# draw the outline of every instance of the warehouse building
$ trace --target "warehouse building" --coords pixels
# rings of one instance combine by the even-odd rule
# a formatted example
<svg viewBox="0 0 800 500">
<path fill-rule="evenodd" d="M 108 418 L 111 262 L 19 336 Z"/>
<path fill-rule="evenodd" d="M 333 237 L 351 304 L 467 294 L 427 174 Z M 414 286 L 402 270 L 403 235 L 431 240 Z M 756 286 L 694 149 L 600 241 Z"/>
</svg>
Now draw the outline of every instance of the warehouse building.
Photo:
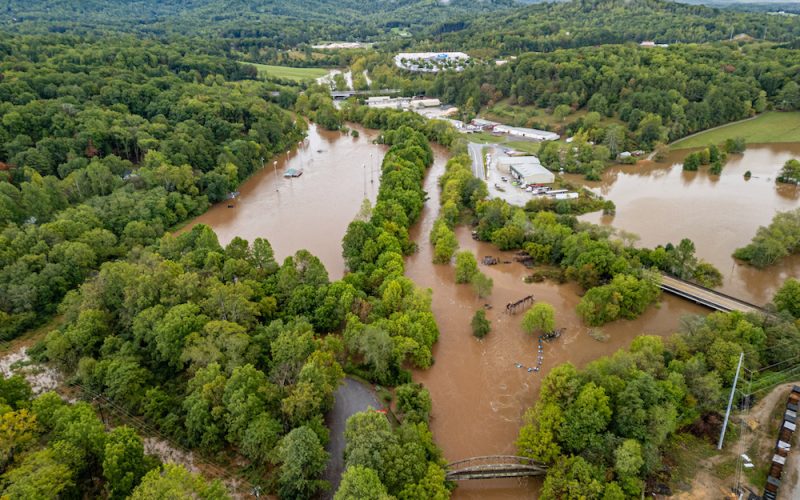
<svg viewBox="0 0 800 500">
<path fill-rule="evenodd" d="M 498 170 L 502 173 L 506 173 L 523 184 L 550 184 L 554 182 L 555 178 L 554 174 L 541 165 L 538 158 L 534 156 L 528 156 L 516 157 L 504 156 L 496 159 L 496 165 Z"/>
<path fill-rule="evenodd" d="M 561 137 L 557 134 L 552 132 L 535 129 L 517 127 L 513 127 L 505 125 L 498 125 L 493 128 L 494 133 L 503 133 L 512 136 L 527 138 L 539 141 L 544 141 L 557 140 Z"/>
</svg>

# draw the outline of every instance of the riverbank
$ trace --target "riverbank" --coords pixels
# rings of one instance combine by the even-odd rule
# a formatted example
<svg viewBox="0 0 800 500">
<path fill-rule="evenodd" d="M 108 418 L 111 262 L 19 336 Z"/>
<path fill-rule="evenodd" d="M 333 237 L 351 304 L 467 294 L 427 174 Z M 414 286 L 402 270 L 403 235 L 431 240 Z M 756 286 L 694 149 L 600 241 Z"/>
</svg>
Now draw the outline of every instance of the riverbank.
<svg viewBox="0 0 800 500">
<path fill-rule="evenodd" d="M 419 251 L 406 259 L 406 275 L 418 285 L 433 289 L 432 309 L 441 333 L 434 350 L 435 363 L 430 369 L 414 371 L 414 381 L 423 383 L 430 391 L 433 403 L 431 429 L 448 462 L 480 455 L 515 454 L 515 443 L 525 410 L 536 401 L 541 381 L 552 368 L 568 360 L 579 367 L 628 345 L 637 336 L 644 333 L 666 336 L 676 331 L 683 315 L 705 314 L 707 310 L 672 296 L 663 295 L 659 305 L 650 307 L 643 316 L 633 321 L 617 321 L 602 327 L 609 340 L 601 342 L 589 337 L 590 330 L 578 317 L 575 309 L 579 300 L 580 289 L 575 283 L 557 284 L 548 282 L 527 284 L 522 280 L 531 272 L 519 263 L 502 263 L 513 260 L 513 252 L 500 252 L 492 244 L 472 240 L 469 228 L 462 226 L 456 229 L 460 249 L 470 251 L 480 260 L 486 255 L 498 257 L 502 264 L 480 267 L 482 271 L 494 280 L 494 288 L 490 299 L 479 300 L 469 285 L 456 285 L 454 266 L 432 264 L 432 247 L 427 237 L 439 212 L 438 178 L 443 174 L 449 152 L 435 146 L 436 159 L 426 178 L 424 187 L 429 196 L 419 221 L 410 231 L 411 238 L 418 244 Z M 567 329 L 560 339 L 545 345 L 541 372 L 530 372 L 516 365 L 535 366 L 537 357 L 536 339 L 523 333 L 521 326 L 522 315 L 504 315 L 505 305 L 530 294 L 556 307 L 556 325 Z M 456 499 L 515 499 L 534 496 L 540 487 L 540 480 L 526 478 L 461 482 L 452 496 Z M 483 308 L 488 304 L 487 316 L 493 329 L 483 341 L 476 340 L 471 333 L 470 319 L 476 310 Z"/>
<path fill-rule="evenodd" d="M 800 112 L 783 112 L 773 111 L 763 113 L 754 117 L 716 127 L 690 135 L 670 144 L 670 149 L 677 150 L 706 147 L 712 144 L 723 144 L 727 138 L 744 137 L 748 144 L 787 143 L 800 142 Z"/>
</svg>

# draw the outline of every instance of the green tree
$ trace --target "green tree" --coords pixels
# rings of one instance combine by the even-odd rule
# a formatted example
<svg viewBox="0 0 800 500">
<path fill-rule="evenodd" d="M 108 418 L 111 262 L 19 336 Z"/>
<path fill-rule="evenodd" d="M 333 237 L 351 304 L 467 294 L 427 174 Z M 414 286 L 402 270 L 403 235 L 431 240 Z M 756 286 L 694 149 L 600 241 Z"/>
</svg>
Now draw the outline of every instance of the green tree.
<svg viewBox="0 0 800 500">
<path fill-rule="evenodd" d="M 553 116 L 558 122 L 563 122 L 566 117 L 573 111 L 569 106 L 564 104 L 560 104 L 554 108 L 553 112 Z"/>
<path fill-rule="evenodd" d="M 397 407 L 403 418 L 403 421 L 414 422 L 428 422 L 432 406 L 431 398 L 429 392 L 422 384 L 414 383 L 408 383 L 397 387 L 395 392 L 397 403 Z"/>
<path fill-rule="evenodd" d="M 339 487 L 334 496 L 334 500 L 388 500 L 391 498 L 388 494 L 377 473 L 370 468 L 356 465 L 347 468 L 343 473 Z"/>
<path fill-rule="evenodd" d="M 525 313 L 522 322 L 522 328 L 526 333 L 531 334 L 538 330 L 544 332 L 552 332 L 555 328 L 555 310 L 552 305 L 544 302 L 538 302 Z"/>
<path fill-rule="evenodd" d="M 316 433 L 305 425 L 294 429 L 281 440 L 276 451 L 276 458 L 281 465 L 278 477 L 279 492 L 282 498 L 308 498 L 313 496 L 324 486 L 325 482 L 317 479 L 325 469 L 328 458 L 328 454 L 324 449 Z"/>
<path fill-rule="evenodd" d="M 191 498 L 196 498 L 204 500 L 229 500 L 228 495 L 223 484 L 218 480 L 208 483 L 201 475 L 192 473 L 187 470 L 182 466 L 176 464 L 168 463 L 159 468 L 153 469 L 144 476 L 141 482 L 134 490 L 129 499 L 134 500 L 148 500 L 156 498 L 168 499 Z"/>
<path fill-rule="evenodd" d="M 461 251 L 456 254 L 456 268 L 455 273 L 456 279 L 456 283 L 469 283 L 478 271 L 477 262 L 471 251 Z"/>
<path fill-rule="evenodd" d="M 580 391 L 576 399 L 564 412 L 564 421 L 560 428 L 559 435 L 559 441 L 564 444 L 564 449 L 577 453 L 600 444 L 600 436 L 609 424 L 612 414 L 608 397 L 602 388 L 589 381 Z"/>
<path fill-rule="evenodd" d="M 473 275 L 471 283 L 477 295 L 481 298 L 485 298 L 491 295 L 493 286 L 493 279 L 479 271 Z"/>
<path fill-rule="evenodd" d="M 553 466 L 549 468 L 541 493 L 541 500 L 552 500 L 564 498 L 587 499 L 600 497 L 604 490 L 602 476 L 599 471 L 580 456 L 564 457 L 558 459 Z"/>
<path fill-rule="evenodd" d="M 785 281 L 774 297 L 773 301 L 779 311 L 784 311 L 789 313 L 795 318 L 800 318 L 800 281 L 794 278 L 790 278 Z"/>
<path fill-rule="evenodd" d="M 145 459 L 142 440 L 130 427 L 122 426 L 114 429 L 109 433 L 106 441 L 103 462 L 103 474 L 107 481 L 107 486 L 110 498 L 127 498 L 148 470 L 148 465 Z"/>
<path fill-rule="evenodd" d="M 484 309 L 480 309 L 475 312 L 471 321 L 472 333 L 476 338 L 481 339 L 487 335 L 491 330 L 491 325 L 486 316 Z"/>
<path fill-rule="evenodd" d="M 28 455 L 23 459 L 19 466 L 9 470 L 2 476 L 7 486 L 3 492 L 4 496 L 13 499 L 39 499 L 58 498 L 61 493 L 74 485 L 74 472 L 53 449 L 46 448 Z"/>
</svg>

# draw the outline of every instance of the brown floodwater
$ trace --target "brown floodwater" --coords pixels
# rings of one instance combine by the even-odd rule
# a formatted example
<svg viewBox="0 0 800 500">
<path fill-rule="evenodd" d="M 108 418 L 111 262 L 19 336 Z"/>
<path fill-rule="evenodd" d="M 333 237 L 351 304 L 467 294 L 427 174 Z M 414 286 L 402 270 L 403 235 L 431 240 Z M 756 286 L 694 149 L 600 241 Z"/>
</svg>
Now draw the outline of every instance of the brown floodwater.
<svg viewBox="0 0 800 500">
<path fill-rule="evenodd" d="M 614 202 L 617 210 L 615 217 L 603 216 L 600 212 L 582 216 L 583 220 L 611 226 L 640 235 L 641 239 L 637 244 L 650 247 L 689 238 L 695 242 L 697 255 L 713 264 L 723 273 L 724 282 L 720 290 L 761 306 L 769 301 L 777 288 L 789 277 L 800 277 L 800 256 L 792 256 L 762 271 L 734 260 L 731 255 L 736 248 L 746 245 L 755 234 L 759 226 L 768 225 L 776 212 L 794 209 L 800 206 L 800 186 L 776 184 L 775 177 L 784 163 L 790 158 L 800 158 L 800 143 L 778 144 L 750 145 L 742 155 L 731 155 L 720 176 L 708 175 L 707 166 L 696 172 L 683 172 L 681 163 L 689 150 L 674 151 L 662 162 L 641 161 L 637 165 L 614 167 L 605 172 L 600 182 L 587 182 L 575 176 L 571 178 Z M 744 173 L 749 170 L 753 175 L 749 180 L 744 180 Z"/>
<path fill-rule="evenodd" d="M 605 342 L 593 340 L 575 312 L 580 290 L 575 284 L 527 284 L 522 280 L 529 272 L 519 263 L 480 268 L 495 281 L 491 298 L 479 301 L 469 285 L 455 285 L 453 266 L 433 265 L 428 234 L 440 208 L 437 182 L 448 156 L 446 150 L 435 147 L 436 161 L 426 176 L 425 189 L 429 195 L 420 221 L 410 231 L 420 250 L 407 259 L 407 275 L 420 286 L 433 289 L 432 309 L 442 334 L 434 348 L 435 364 L 428 370 L 415 370 L 414 379 L 429 388 L 433 402 L 431 429 L 448 462 L 474 456 L 512 453 L 525 410 L 534 404 L 542 378 L 557 364 L 568 361 L 580 366 L 627 345 L 639 334 L 668 335 L 676 330 L 683 315 L 709 312 L 698 306 L 666 294 L 638 320 L 613 322 L 601 328 L 608 338 Z M 731 250 L 749 241 L 758 225 L 767 224 L 775 211 L 798 206 L 797 190 L 776 188 L 773 180 L 778 168 L 789 156 L 800 156 L 800 148 L 787 146 L 750 147 L 743 157 L 731 159 L 719 179 L 709 178 L 705 173 L 685 174 L 679 168 L 683 153 L 674 153 L 666 163 L 609 169 L 602 182 L 589 185 L 616 202 L 618 215 L 610 221 L 594 214 L 584 218 L 641 234 L 641 244 L 652 245 L 689 237 L 696 242 L 700 256 L 716 264 L 726 275 L 725 289 L 755 302 L 765 302 L 784 274 L 798 274 L 800 258 L 785 260 L 780 266 L 765 272 L 732 263 Z M 307 140 L 292 153 L 279 156 L 277 179 L 270 164 L 244 183 L 234 209 L 220 203 L 192 222 L 210 224 L 224 245 L 237 235 L 251 241 L 260 236 L 270 240 L 279 260 L 304 247 L 321 259 L 334 280 L 342 275 L 341 238 L 365 197 L 374 202 L 378 187 L 379 166 L 386 148 L 371 143 L 378 133 L 359 128 L 360 138 L 320 130 L 311 124 Z M 515 366 L 536 367 L 537 341 L 521 331 L 521 314 L 513 316 L 502 313 L 506 304 L 530 294 L 555 306 L 558 326 L 567 328 L 565 335 L 545 347 L 542 371 L 533 374 Z M 460 499 L 512 499 L 535 496 L 541 481 L 511 479 L 461 482 L 453 497 Z M 511 254 L 497 251 L 492 245 L 472 240 L 468 227 L 457 230 L 460 246 L 481 258 L 486 254 L 513 261 Z M 487 304 L 493 307 L 487 313 L 492 325 L 492 332 L 481 342 L 471 336 L 470 320 L 475 311 Z M 303 168 L 303 175 L 295 179 L 282 178 L 284 169 Z M 749 168 L 754 177 L 746 183 L 741 176 Z"/>
<path fill-rule="evenodd" d="M 430 389 L 433 402 L 431 426 L 436 442 L 441 446 L 448 462 L 475 456 L 515 453 L 514 445 L 525 410 L 535 402 L 541 380 L 551 368 L 567 360 L 580 366 L 629 344 L 639 334 L 667 335 L 675 331 L 683 315 L 707 313 L 705 309 L 671 296 L 663 296 L 661 303 L 634 321 L 617 321 L 601 328 L 610 337 L 605 343 L 593 340 L 575 312 L 580 290 L 576 284 L 525 284 L 523 278 L 530 272 L 519 263 L 481 266 L 481 270 L 494 280 L 494 290 L 489 300 L 479 300 L 469 285 L 455 285 L 454 266 L 432 264 L 432 248 L 428 241 L 428 233 L 438 213 L 439 194 L 436 182 L 443 171 L 447 156 L 444 150 L 436 149 L 436 163 L 427 174 L 425 188 L 430 197 L 420 221 L 411 229 L 411 236 L 419 244 L 419 251 L 408 258 L 406 274 L 420 286 L 433 289 L 432 307 L 441 335 L 434 349 L 435 363 L 430 369 L 414 371 L 414 379 Z M 567 328 L 566 333 L 554 342 L 546 343 L 541 372 L 530 373 L 524 368 L 516 368 L 516 362 L 528 367 L 536 366 L 537 350 L 536 339 L 523 333 L 521 326 L 522 313 L 514 316 L 503 313 L 506 304 L 530 294 L 555 306 L 557 326 Z M 466 499 L 510 499 L 535 496 L 541 481 L 507 479 L 460 482 L 453 498 Z M 472 251 L 479 260 L 486 255 L 498 256 L 501 260 L 514 260 L 511 253 L 498 251 L 491 244 L 473 241 L 468 228 L 460 227 L 457 232 L 461 249 Z M 470 322 L 474 312 L 488 302 L 493 308 L 486 313 L 493 329 L 483 341 L 477 341 L 471 334 Z"/>
<path fill-rule="evenodd" d="M 341 253 L 341 241 L 348 225 L 357 214 L 365 197 L 374 203 L 379 185 L 380 166 L 385 150 L 384 146 L 372 144 L 379 132 L 349 125 L 360 133 L 356 138 L 337 132 L 327 131 L 310 123 L 306 140 L 288 154 L 284 153 L 277 157 L 277 176 L 271 162 L 240 185 L 240 195 L 233 208 L 228 208 L 228 202 L 218 203 L 182 230 L 188 230 L 196 224 L 207 224 L 215 230 L 221 243 L 226 246 L 236 235 L 251 242 L 258 237 L 270 240 L 279 263 L 300 249 L 306 249 L 322 260 L 332 280 L 342 278 L 344 271 L 344 263 Z M 296 178 L 283 178 L 283 172 L 289 168 L 302 169 L 303 174 Z"/>
</svg>

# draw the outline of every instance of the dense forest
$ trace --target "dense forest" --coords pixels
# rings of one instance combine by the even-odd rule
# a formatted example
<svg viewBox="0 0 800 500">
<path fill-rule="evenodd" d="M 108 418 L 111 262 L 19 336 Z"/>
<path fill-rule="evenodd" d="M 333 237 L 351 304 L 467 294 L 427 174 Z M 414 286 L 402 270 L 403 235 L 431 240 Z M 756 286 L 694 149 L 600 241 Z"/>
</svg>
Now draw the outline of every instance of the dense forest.
<svg viewBox="0 0 800 500">
<path fill-rule="evenodd" d="M 144 419 L 170 438 L 205 454 L 240 454 L 249 478 L 286 498 L 309 498 L 325 486 L 320 478 L 329 458 L 324 448 L 330 434 L 322 419 L 333 403 L 333 394 L 344 376 L 344 369 L 385 385 L 397 385 L 399 417 L 403 424 L 393 431 L 382 414 L 384 433 L 369 434 L 372 441 L 358 443 L 348 436 L 347 461 L 348 477 L 368 468 L 391 494 L 410 499 L 447 496 L 440 454 L 427 427 L 430 400 L 420 386 L 411 385 L 407 366 L 428 367 L 432 363 L 431 348 L 439 333 L 430 309 L 430 295 L 403 276 L 403 256 L 414 250 L 406 232 L 422 208 L 421 179 L 433 156 L 426 136 L 404 124 L 406 114 L 385 123 L 382 141 L 391 146 L 383 160 L 382 179 L 377 204 L 349 228 L 342 247 L 350 273 L 340 282 L 332 282 L 318 259 L 302 249 L 279 265 L 268 242 L 259 238 L 250 244 L 238 238 L 223 248 L 210 228 L 200 225 L 188 232 L 151 239 L 130 242 L 128 255 L 106 264 L 77 290 L 69 291 L 58 309 L 64 323 L 29 351 L 34 360 L 51 362 L 67 373 L 87 397 L 99 393 L 127 413 Z M 14 491 L 14 471 L 26 464 L 11 463 L 7 491 Z"/>
<path fill-rule="evenodd" d="M 728 39 L 740 34 L 755 38 L 787 43 L 800 36 L 800 25 L 793 17 L 739 12 L 664 0 L 574 0 L 567 2 L 545 2 L 520 8 L 508 13 L 475 18 L 466 29 L 434 38 L 431 45 L 441 49 L 452 47 L 505 55 L 531 51 L 544 52 L 565 48 L 650 40 L 665 43 L 710 42 Z"/>
<path fill-rule="evenodd" d="M 749 374 L 751 395 L 775 384 L 774 372 L 788 369 L 800 354 L 800 330 L 796 321 L 800 288 L 796 280 L 789 280 L 775 296 L 777 314 L 770 317 L 744 315 L 738 312 L 713 314 L 686 321 L 681 331 L 668 339 L 652 336 L 637 336 L 629 348 L 592 362 L 580 371 L 568 363 L 555 368 L 545 377 L 538 400 L 527 412 L 517 443 L 518 453 L 550 465 L 541 495 L 543 499 L 570 498 L 639 498 L 645 488 L 650 492 L 669 481 L 669 468 L 664 466 L 662 456 L 670 446 L 675 434 L 692 433 L 711 442 L 718 438 L 719 428 L 704 426 L 707 421 L 721 418 L 719 412 L 733 378 L 740 352 L 744 352 L 744 365 Z"/>
<path fill-rule="evenodd" d="M 196 497 L 222 500 L 230 498 L 220 480 L 207 483 L 201 476 L 172 463 L 162 465 L 157 457 L 145 454 L 143 440 L 132 428 L 123 425 L 109 429 L 90 404 L 83 402 L 68 404 L 52 391 L 34 397 L 31 388 L 23 378 L 15 376 L 8 378 L 0 377 L 0 409 L 4 438 L 2 447 L 3 497 L 15 499 L 95 497 L 145 499 L 173 497 Z"/>
<path fill-rule="evenodd" d="M 502 102 L 512 104 L 518 117 L 529 106 L 542 110 L 553 110 L 563 105 L 567 116 L 574 110 L 584 109 L 615 120 L 626 128 L 633 146 L 650 149 L 658 142 L 668 142 L 700 130 L 747 117 L 771 107 L 786 110 L 800 109 L 800 67 L 796 50 L 765 47 L 741 47 L 725 44 L 709 45 L 682 45 L 666 48 L 645 48 L 629 45 L 610 45 L 589 48 L 561 50 L 545 54 L 526 54 L 502 66 L 483 65 L 468 69 L 459 74 L 448 73 L 436 77 L 428 88 L 433 95 L 475 111 L 481 106 Z M 518 125 L 547 127 L 534 114 Z M 601 143 L 607 140 L 604 133 L 591 139 Z"/>
<path fill-rule="evenodd" d="M 113 31 L 153 36 L 199 36 L 206 39 L 221 38 L 224 43 L 247 49 L 253 46 L 285 49 L 326 40 L 365 41 L 383 37 L 395 27 L 419 32 L 430 26 L 461 28 L 476 14 L 506 10 L 516 4 L 511 0 L 454 0 L 446 2 L 435 0 L 379 0 L 364 3 L 356 0 L 318 0 L 299 2 L 264 0 L 253 2 L 238 0 L 219 2 L 208 0 L 195 0 L 188 2 L 145 0 L 130 2 L 122 0 L 74 0 L 69 2 L 46 0 L 26 1 L 12 0 L 6 3 L 0 25 L 26 32 L 47 30 L 60 32 L 97 33 Z"/>
<path fill-rule="evenodd" d="M 133 247 L 154 242 L 165 230 L 204 211 L 210 202 L 222 200 L 275 152 L 282 151 L 302 137 L 303 124 L 263 98 L 271 87 L 263 83 L 237 80 L 250 75 L 247 67 L 218 58 L 183 53 L 178 45 L 146 43 L 134 48 L 132 38 L 89 42 L 59 35 L 5 38 L 0 46 L 3 57 L 0 68 L 0 175 L 5 182 L 0 182 L 0 333 L 5 339 L 52 314 L 64 293 L 80 283 L 104 261 L 122 256 Z"/>
</svg>

